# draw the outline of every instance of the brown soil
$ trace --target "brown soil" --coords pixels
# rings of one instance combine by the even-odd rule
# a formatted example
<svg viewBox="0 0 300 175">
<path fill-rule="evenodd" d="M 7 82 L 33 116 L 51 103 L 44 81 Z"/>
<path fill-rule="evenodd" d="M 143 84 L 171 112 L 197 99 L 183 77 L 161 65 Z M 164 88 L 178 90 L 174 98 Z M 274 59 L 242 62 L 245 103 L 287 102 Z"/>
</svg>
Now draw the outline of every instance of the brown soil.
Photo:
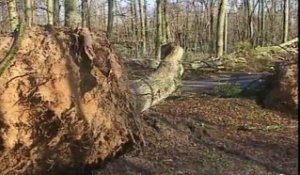
<svg viewBox="0 0 300 175">
<path fill-rule="evenodd" d="M 56 174 L 60 172 L 64 174 L 82 174 L 86 165 L 94 165 L 115 154 L 131 139 L 131 133 L 137 133 L 134 120 L 133 102 L 129 88 L 127 76 L 120 58 L 111 47 L 105 36 L 93 35 L 95 55 L 93 65 L 85 54 L 75 49 L 73 31 L 66 29 L 56 29 L 36 27 L 26 31 L 20 47 L 12 62 L 0 78 L 0 169 L 1 175 L 10 174 Z M 0 47 L 0 59 L 4 58 L 11 44 L 11 37 L 2 37 Z"/>
<path fill-rule="evenodd" d="M 244 99 L 224 99 L 208 97 L 183 97 L 166 101 L 154 107 L 142 115 L 145 138 L 147 145 L 143 150 L 139 151 L 135 150 L 127 153 L 103 166 L 101 170 L 93 172 L 98 175 L 145 174 L 181 174 L 192 175 L 205 174 L 209 175 L 213 174 L 220 175 L 238 175 L 251 174 L 260 175 L 297 174 L 298 137 L 297 133 L 298 121 L 285 114 L 264 109 L 256 104 L 254 100 Z"/>
</svg>

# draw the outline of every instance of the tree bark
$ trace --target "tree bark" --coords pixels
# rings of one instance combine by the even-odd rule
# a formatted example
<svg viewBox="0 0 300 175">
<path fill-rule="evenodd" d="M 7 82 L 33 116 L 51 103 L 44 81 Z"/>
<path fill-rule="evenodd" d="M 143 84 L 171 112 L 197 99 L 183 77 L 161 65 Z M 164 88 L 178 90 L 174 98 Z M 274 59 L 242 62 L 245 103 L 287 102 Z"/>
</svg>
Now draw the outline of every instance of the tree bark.
<svg viewBox="0 0 300 175">
<path fill-rule="evenodd" d="M 211 53 L 215 51 L 215 40 L 213 36 L 214 36 L 214 0 L 210 0 L 209 6 L 210 8 L 209 7 L 210 11 L 210 30 L 209 35 L 210 47 L 210 51 Z"/>
<path fill-rule="evenodd" d="M 79 23 L 79 17 L 77 9 L 77 0 L 65 0 L 65 26 L 73 28 L 77 27 Z"/>
<path fill-rule="evenodd" d="M 252 5 L 252 0 L 247 0 L 247 6 L 248 22 L 248 29 L 249 33 L 248 34 L 248 38 L 252 46 L 253 46 L 254 42 L 253 39 L 254 41 L 254 28 L 253 24 L 252 11 L 252 7 L 251 9 Z"/>
<path fill-rule="evenodd" d="M 289 0 L 284 0 L 284 6 L 283 21 L 283 38 L 282 42 L 287 42 L 288 38 L 289 24 Z"/>
<path fill-rule="evenodd" d="M 227 10 L 227 8 L 228 0 L 222 0 L 220 4 L 218 17 L 217 34 L 217 56 L 219 57 L 223 55 L 224 51 L 224 29 L 225 21 Z"/>
<path fill-rule="evenodd" d="M 145 54 L 147 50 L 146 45 L 146 40 L 147 42 L 146 37 L 145 18 L 144 9 L 145 4 L 144 0 L 139 0 L 139 4 L 140 22 L 141 31 L 142 45 L 142 54 Z"/>
<path fill-rule="evenodd" d="M 82 0 L 81 3 L 81 26 L 83 27 L 87 27 L 88 17 L 89 16 L 88 13 L 89 13 L 88 0 Z"/>
<path fill-rule="evenodd" d="M 225 21 L 224 24 L 225 22 L 224 27 L 224 53 L 226 54 L 227 53 L 228 43 L 228 14 L 226 11 L 225 17 Z"/>
<path fill-rule="evenodd" d="M 60 12 L 60 5 L 59 0 L 53 0 L 54 2 L 53 1 L 54 5 L 54 11 L 53 16 L 54 20 L 53 18 L 54 21 L 53 22 L 55 26 L 58 26 L 60 22 L 60 14 L 59 16 Z"/>
<path fill-rule="evenodd" d="M 9 0 L 7 3 L 9 15 L 11 27 L 11 30 L 15 30 L 18 26 L 19 22 L 19 19 L 17 11 L 16 2 L 15 0 Z"/>
<path fill-rule="evenodd" d="M 25 17 L 27 26 L 30 27 L 32 26 L 32 11 L 31 4 L 31 0 L 25 0 Z"/>
<path fill-rule="evenodd" d="M 54 0 L 47 0 L 47 11 L 48 25 L 53 25 L 54 23 Z"/>
<path fill-rule="evenodd" d="M 162 26 L 162 5 L 161 0 L 156 0 L 156 33 L 155 50 L 155 59 L 152 61 L 151 66 L 151 67 L 156 68 L 160 62 L 161 58 L 161 49 L 162 38 L 161 34 L 162 34 L 161 28 L 162 30 L 161 24 Z"/>
<path fill-rule="evenodd" d="M 110 38 L 112 34 L 114 19 L 115 4 L 114 0 L 108 0 L 108 16 L 107 31 L 107 37 Z"/>
<path fill-rule="evenodd" d="M 181 62 L 184 51 L 181 47 L 170 43 L 169 44 L 163 45 L 161 49 L 163 62 L 161 62 L 158 68 L 155 72 L 148 76 L 144 78 L 137 80 L 132 81 L 132 87 L 136 96 L 137 100 L 137 110 L 142 112 L 148 109 L 152 106 L 158 103 L 162 100 L 166 98 L 175 91 L 180 83 L 181 77 L 184 70 Z"/>
</svg>

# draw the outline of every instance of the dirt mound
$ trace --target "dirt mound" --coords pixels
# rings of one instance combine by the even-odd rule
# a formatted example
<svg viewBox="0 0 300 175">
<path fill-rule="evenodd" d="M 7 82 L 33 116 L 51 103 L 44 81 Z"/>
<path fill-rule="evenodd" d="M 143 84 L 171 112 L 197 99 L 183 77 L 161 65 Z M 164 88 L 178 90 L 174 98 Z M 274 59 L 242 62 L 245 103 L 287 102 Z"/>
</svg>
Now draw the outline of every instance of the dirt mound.
<svg viewBox="0 0 300 175">
<path fill-rule="evenodd" d="M 132 133 L 136 133 L 134 104 L 121 58 L 117 55 L 104 36 L 92 35 L 94 56 L 93 63 L 81 48 L 76 37 L 78 33 L 65 29 L 49 29 L 37 27 L 26 31 L 18 51 L 10 65 L 0 77 L 0 171 L 2 175 L 7 174 L 56 174 L 60 173 L 67 174 L 82 174 L 86 165 L 94 165 L 112 156 L 122 148 L 123 144 L 127 143 L 132 138 Z M 9 42 L 0 42 L 0 58 L 4 58 L 5 54 L 9 48 Z"/>
<path fill-rule="evenodd" d="M 284 111 L 290 111 L 294 112 L 297 111 L 298 105 L 298 63 L 297 54 L 290 59 L 280 62 L 275 66 L 275 70 L 276 72 L 274 76 L 270 77 L 269 81 L 270 83 L 269 88 L 271 89 L 264 100 L 264 105 L 267 107 L 276 109 Z"/>
</svg>

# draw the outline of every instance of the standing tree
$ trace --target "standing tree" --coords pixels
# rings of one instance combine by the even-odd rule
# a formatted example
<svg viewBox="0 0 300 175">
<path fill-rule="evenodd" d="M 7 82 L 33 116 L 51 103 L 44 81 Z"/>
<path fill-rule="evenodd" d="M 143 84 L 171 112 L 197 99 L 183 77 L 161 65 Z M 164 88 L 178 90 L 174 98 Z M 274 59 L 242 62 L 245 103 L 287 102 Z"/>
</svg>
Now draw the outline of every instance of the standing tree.
<svg viewBox="0 0 300 175">
<path fill-rule="evenodd" d="M 87 27 L 88 17 L 89 19 L 89 13 L 88 0 L 82 0 L 81 5 L 81 26 L 83 27 Z M 109 1 L 108 3 L 112 0 L 107 0 Z"/>
<path fill-rule="evenodd" d="M 289 0 L 284 0 L 284 6 L 283 21 L 283 42 L 282 40 L 283 44 L 285 42 L 287 42 L 288 38 L 289 22 Z"/>
<path fill-rule="evenodd" d="M 32 23 L 32 15 L 31 12 L 32 14 L 31 2 L 32 4 L 31 0 L 25 0 L 25 16 L 26 22 L 28 27 L 31 27 Z"/>
<path fill-rule="evenodd" d="M 227 9 L 228 0 L 221 0 L 219 8 L 218 18 L 217 31 L 217 56 L 219 57 L 223 55 L 224 51 L 224 38 L 225 30 L 224 32 L 225 26 Z"/>
<path fill-rule="evenodd" d="M 146 52 L 146 28 L 145 28 L 146 26 L 145 21 L 146 23 L 145 17 L 146 17 L 144 13 L 145 13 L 144 10 L 145 3 L 144 1 L 146 0 L 139 0 L 139 11 L 140 15 L 139 13 L 140 19 L 141 34 L 142 42 L 142 54 L 145 54 Z"/>
<path fill-rule="evenodd" d="M 57 25 L 55 26 L 59 25 L 60 17 L 59 19 L 60 14 L 59 16 L 60 12 L 60 5 L 59 0 L 53 0 L 54 2 L 53 1 L 54 5 L 54 11 L 53 15 L 54 21 L 54 25 Z"/>
<path fill-rule="evenodd" d="M 14 30 L 18 27 L 19 21 L 17 10 L 16 5 L 16 1 L 14 0 L 11 0 L 7 1 L 7 3 L 9 14 L 10 22 L 12 31 L 13 30 Z"/>
<path fill-rule="evenodd" d="M 161 28 L 162 22 L 162 4 L 160 0 L 156 0 L 156 32 L 155 50 L 155 58 L 151 64 L 151 67 L 155 68 L 157 67 L 159 63 L 161 58 L 160 59 L 161 52 L 162 34 L 162 26 Z"/>
<path fill-rule="evenodd" d="M 108 16 L 107 31 L 107 37 L 110 38 L 112 33 L 113 27 L 114 18 L 115 4 L 114 0 L 108 0 Z"/>
<path fill-rule="evenodd" d="M 258 43 L 262 46 L 264 45 L 265 41 L 265 3 L 264 1 L 266 0 L 260 0 L 260 43 Z"/>
<path fill-rule="evenodd" d="M 48 25 L 53 25 L 54 23 L 54 14 L 53 16 L 54 12 L 54 1 L 52 0 L 47 0 L 47 13 Z"/>
<path fill-rule="evenodd" d="M 254 29 L 253 22 L 252 13 L 253 15 L 252 10 L 252 0 L 247 0 L 246 3 L 247 12 L 248 26 L 248 38 L 252 46 L 254 43 L 253 41 L 254 37 L 253 39 L 254 35 Z"/>
<path fill-rule="evenodd" d="M 79 17 L 77 9 L 77 0 L 65 0 L 65 26 L 69 27 L 73 27 L 71 28 L 78 26 L 79 22 Z"/>
</svg>

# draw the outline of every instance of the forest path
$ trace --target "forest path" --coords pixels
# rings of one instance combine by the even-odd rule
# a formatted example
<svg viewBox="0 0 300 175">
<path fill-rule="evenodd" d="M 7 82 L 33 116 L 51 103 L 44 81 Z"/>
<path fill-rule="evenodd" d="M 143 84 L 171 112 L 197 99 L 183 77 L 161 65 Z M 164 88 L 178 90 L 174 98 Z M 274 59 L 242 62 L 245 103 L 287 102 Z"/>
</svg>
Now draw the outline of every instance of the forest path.
<svg viewBox="0 0 300 175">
<path fill-rule="evenodd" d="M 197 80 L 183 80 L 182 82 L 183 86 L 182 90 L 186 92 L 193 91 L 202 91 L 204 92 L 212 90 L 216 87 L 222 85 L 230 83 L 231 84 L 239 84 L 242 89 L 250 88 L 254 88 L 264 81 L 263 78 L 264 77 L 268 75 L 272 75 L 269 73 L 261 73 L 249 74 L 229 73 L 225 73 L 223 74 L 219 74 L 214 76 L 203 78 L 201 78 Z"/>
</svg>

